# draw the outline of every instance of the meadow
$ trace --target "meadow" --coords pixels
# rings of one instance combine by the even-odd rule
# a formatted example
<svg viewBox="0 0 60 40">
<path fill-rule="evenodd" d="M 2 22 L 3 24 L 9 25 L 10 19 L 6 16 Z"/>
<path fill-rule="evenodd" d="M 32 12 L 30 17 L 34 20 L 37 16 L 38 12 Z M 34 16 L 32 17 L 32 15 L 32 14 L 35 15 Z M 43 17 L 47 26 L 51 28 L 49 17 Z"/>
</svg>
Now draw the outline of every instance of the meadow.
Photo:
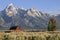
<svg viewBox="0 0 60 40">
<path fill-rule="evenodd" d="M 58 31 L 54 31 L 56 32 L 8 32 L 10 33 L 4 32 L 0 32 L 0 40 L 60 40 L 60 32 Z"/>
</svg>

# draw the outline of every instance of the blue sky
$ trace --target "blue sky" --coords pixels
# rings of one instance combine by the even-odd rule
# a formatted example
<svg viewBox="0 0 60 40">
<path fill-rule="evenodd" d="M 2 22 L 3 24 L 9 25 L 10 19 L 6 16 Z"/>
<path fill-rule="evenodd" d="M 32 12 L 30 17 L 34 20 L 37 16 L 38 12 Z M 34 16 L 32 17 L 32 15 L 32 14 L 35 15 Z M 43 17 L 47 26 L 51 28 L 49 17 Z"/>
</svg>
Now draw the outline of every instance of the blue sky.
<svg viewBox="0 0 60 40">
<path fill-rule="evenodd" d="M 35 9 L 45 12 L 53 14 L 52 13 L 54 14 L 59 13 L 60 13 L 60 0 L 0 0 L 0 11 L 4 9 L 5 9 L 5 8 L 9 3 L 13 3 L 16 8 L 22 7 L 22 6 L 26 9 L 33 8 L 31 7 L 37 8 Z"/>
</svg>

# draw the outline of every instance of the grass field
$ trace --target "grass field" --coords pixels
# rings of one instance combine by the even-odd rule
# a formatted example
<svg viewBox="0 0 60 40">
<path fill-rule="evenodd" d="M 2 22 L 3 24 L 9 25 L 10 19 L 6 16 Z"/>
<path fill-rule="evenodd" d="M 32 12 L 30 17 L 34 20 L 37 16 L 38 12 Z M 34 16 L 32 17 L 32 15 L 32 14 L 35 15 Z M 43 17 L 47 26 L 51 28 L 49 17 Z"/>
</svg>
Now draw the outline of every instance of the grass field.
<svg viewBox="0 0 60 40">
<path fill-rule="evenodd" d="M 54 32 L 9 32 L 11 33 L 0 32 L 0 40 L 60 40 L 60 32 L 56 31 Z"/>
</svg>

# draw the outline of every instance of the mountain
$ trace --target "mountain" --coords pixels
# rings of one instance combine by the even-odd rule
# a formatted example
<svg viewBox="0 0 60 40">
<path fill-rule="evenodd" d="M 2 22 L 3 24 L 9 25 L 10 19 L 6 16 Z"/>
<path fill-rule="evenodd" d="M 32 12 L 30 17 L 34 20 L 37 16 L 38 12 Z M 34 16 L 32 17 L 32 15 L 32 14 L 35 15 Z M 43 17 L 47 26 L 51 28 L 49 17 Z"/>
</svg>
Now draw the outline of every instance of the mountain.
<svg viewBox="0 0 60 40">
<path fill-rule="evenodd" d="M 57 21 L 57 28 L 60 29 L 60 14 L 56 15 L 55 17 Z"/>
<path fill-rule="evenodd" d="M 22 7 L 21 7 L 17 9 L 16 9 L 12 3 L 11 3 L 9 4 L 8 4 L 4 10 L 0 11 L 0 29 L 3 30 L 7 30 L 12 26 L 17 26 L 17 25 L 21 27 L 21 28 L 26 30 L 37 29 L 37 30 L 40 29 L 46 29 L 48 25 L 49 20 L 51 16 L 49 14 L 45 13 L 42 12 L 34 8 L 26 9 L 25 9 Z"/>
</svg>

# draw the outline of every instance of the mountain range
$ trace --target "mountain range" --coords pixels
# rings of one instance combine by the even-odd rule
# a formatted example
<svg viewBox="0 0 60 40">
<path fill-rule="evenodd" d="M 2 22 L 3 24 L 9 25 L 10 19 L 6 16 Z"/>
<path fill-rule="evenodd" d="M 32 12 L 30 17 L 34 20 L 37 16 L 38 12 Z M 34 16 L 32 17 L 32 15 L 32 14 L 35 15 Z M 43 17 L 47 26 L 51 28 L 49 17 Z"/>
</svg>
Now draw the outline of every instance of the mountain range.
<svg viewBox="0 0 60 40">
<path fill-rule="evenodd" d="M 8 30 L 10 27 L 15 26 L 19 26 L 23 29 L 27 30 L 34 29 L 47 29 L 48 24 L 50 17 L 54 17 L 51 15 L 47 13 L 44 13 L 34 8 L 26 9 L 25 9 L 22 7 L 16 9 L 12 3 L 11 3 L 9 4 L 8 4 L 4 10 L 0 11 L 0 30 Z M 60 21 L 59 23 L 60 19 L 60 15 L 55 15 L 57 16 L 54 16 L 57 20 L 57 27 L 60 28 L 59 25 L 60 27 Z"/>
</svg>

